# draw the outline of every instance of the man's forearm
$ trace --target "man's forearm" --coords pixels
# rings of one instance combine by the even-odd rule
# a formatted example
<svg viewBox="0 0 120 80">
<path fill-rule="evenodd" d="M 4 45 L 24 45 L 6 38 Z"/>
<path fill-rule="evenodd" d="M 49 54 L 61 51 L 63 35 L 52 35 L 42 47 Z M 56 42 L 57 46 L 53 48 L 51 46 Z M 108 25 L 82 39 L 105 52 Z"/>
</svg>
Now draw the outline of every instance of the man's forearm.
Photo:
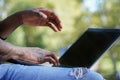
<svg viewBox="0 0 120 80">
<path fill-rule="evenodd" d="M 16 13 L 8 17 L 2 21 L 0 23 L 0 37 L 4 39 L 8 37 L 16 28 L 22 24 L 22 22 L 21 17 L 19 13 Z"/>
<path fill-rule="evenodd" d="M 0 61 L 4 61 L 10 59 L 18 58 L 20 56 L 17 52 L 16 48 L 18 47 L 8 42 L 4 41 L 1 39 L 0 40 Z"/>
<path fill-rule="evenodd" d="M 1 60 L 5 60 L 9 58 L 10 58 L 11 53 L 10 55 L 8 54 L 12 48 L 12 45 L 6 42 L 1 39 L 0 40 L 0 62 Z"/>
</svg>

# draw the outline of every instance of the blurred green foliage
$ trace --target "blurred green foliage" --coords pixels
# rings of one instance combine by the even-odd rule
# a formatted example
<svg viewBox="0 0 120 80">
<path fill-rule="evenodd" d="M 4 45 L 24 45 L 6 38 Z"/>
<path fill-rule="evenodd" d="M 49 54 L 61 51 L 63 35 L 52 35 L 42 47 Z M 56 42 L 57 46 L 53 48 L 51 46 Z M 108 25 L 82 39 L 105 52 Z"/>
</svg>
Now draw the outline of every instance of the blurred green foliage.
<svg viewBox="0 0 120 80">
<path fill-rule="evenodd" d="M 2 2 L 4 4 L 0 6 L 0 19 L 2 20 L 6 17 L 18 11 L 26 9 L 34 8 L 43 7 L 53 10 L 58 15 L 61 20 L 62 26 L 63 26 L 63 30 L 60 32 L 55 33 L 52 30 L 45 26 L 34 27 L 34 26 L 29 27 L 25 25 L 20 26 L 17 30 L 12 33 L 12 35 L 6 40 L 16 45 L 23 46 L 33 46 L 51 50 L 56 52 L 59 53 L 59 49 L 63 47 L 65 48 L 76 40 L 78 36 L 82 34 L 86 29 L 90 27 L 103 28 L 120 28 L 120 1 L 118 0 L 103 0 L 103 2 L 97 6 L 98 8 L 97 10 L 93 12 L 89 11 L 89 8 L 85 7 L 83 1 L 84 0 L 1 0 L 0 2 Z M 113 64 L 110 57 L 110 51 L 105 52 L 107 53 L 102 58 L 99 63 L 98 71 L 102 74 L 107 78 L 111 78 L 114 73 L 114 69 Z M 112 48 L 111 50 L 117 64 L 117 67 L 120 72 L 120 39 Z M 100 0 L 96 0 L 96 5 L 97 3 Z"/>
</svg>

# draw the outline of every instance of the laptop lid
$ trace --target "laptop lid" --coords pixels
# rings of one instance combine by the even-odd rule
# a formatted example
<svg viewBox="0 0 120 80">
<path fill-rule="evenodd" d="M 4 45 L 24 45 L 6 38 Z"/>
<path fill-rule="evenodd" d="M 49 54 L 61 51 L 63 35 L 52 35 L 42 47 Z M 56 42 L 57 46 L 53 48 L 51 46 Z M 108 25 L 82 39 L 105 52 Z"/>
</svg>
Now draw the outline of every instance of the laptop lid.
<svg viewBox="0 0 120 80">
<path fill-rule="evenodd" d="M 90 68 L 104 53 L 106 50 L 110 48 L 113 43 L 117 40 L 120 35 L 120 29 L 109 29 L 93 28 L 89 28 L 83 33 L 84 34 L 77 39 L 79 40 L 76 40 L 74 44 L 61 56 L 59 60 L 62 65 L 72 67 L 86 67 Z"/>
</svg>

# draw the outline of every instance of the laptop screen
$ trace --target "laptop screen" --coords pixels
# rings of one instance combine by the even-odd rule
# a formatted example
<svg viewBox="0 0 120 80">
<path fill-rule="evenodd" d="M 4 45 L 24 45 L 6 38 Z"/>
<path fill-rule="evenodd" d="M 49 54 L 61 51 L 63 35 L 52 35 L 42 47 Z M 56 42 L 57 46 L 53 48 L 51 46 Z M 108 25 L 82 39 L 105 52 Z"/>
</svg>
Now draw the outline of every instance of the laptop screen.
<svg viewBox="0 0 120 80">
<path fill-rule="evenodd" d="M 115 42 L 120 35 L 120 29 L 104 29 L 88 28 L 88 30 L 84 32 L 82 36 L 80 36 L 76 42 L 72 45 L 71 46 L 61 57 L 59 60 L 62 65 L 74 67 L 86 67 L 90 68 L 100 57 L 101 56 L 102 56 L 105 51 L 110 48 L 110 47 L 113 43 L 114 42 Z"/>
</svg>

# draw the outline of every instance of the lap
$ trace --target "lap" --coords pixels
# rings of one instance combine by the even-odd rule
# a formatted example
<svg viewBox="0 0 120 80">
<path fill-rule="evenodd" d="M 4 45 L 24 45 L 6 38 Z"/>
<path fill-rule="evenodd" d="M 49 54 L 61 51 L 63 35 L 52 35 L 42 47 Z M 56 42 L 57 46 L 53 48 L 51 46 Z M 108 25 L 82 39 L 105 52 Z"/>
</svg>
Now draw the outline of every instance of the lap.
<svg viewBox="0 0 120 80">
<path fill-rule="evenodd" d="M 0 67 L 0 80 L 80 80 L 80 78 L 83 78 L 83 80 L 93 80 L 92 78 L 90 79 L 86 79 L 86 77 L 91 76 L 93 75 L 93 74 L 91 75 L 90 72 L 91 74 L 90 70 L 86 69 L 87 70 L 86 74 L 82 77 L 80 77 L 80 74 L 76 73 L 82 68 L 70 68 L 54 67 L 38 66 L 26 66 L 22 65 L 10 64 L 1 64 Z M 94 75 L 95 77 L 96 75 L 96 73 L 94 73 Z M 75 72 L 75 70 L 76 70 L 78 71 Z"/>
</svg>

